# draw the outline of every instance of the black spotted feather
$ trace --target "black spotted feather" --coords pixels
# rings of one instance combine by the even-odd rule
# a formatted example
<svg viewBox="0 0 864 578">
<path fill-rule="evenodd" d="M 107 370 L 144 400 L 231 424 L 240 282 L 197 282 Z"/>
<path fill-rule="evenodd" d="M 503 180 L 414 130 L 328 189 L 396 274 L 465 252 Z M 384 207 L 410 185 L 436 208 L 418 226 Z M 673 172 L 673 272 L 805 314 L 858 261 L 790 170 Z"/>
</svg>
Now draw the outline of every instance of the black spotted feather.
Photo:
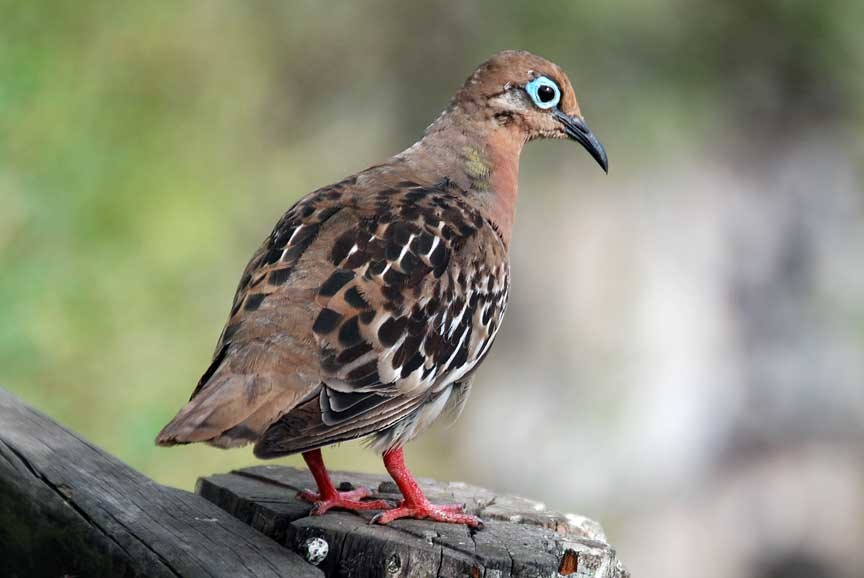
<svg viewBox="0 0 864 578">
<path fill-rule="evenodd" d="M 391 189 L 376 195 L 374 211 L 367 213 L 359 205 L 356 225 L 346 229 L 334 242 L 329 258 L 335 269 L 321 285 L 315 299 L 322 308 L 312 328 L 320 348 L 323 382 L 317 401 L 321 419 L 307 424 L 298 432 L 279 428 L 279 435 L 265 436 L 256 451 L 264 455 L 307 449 L 373 433 L 388 443 L 407 441 L 393 435 L 394 427 L 403 427 L 406 437 L 414 430 L 405 423 L 422 417 L 417 414 L 430 406 L 440 412 L 454 384 L 465 380 L 489 349 L 503 317 L 509 281 L 505 249 L 493 228 L 448 184 L 425 188 L 413 183 L 406 190 Z"/>
</svg>

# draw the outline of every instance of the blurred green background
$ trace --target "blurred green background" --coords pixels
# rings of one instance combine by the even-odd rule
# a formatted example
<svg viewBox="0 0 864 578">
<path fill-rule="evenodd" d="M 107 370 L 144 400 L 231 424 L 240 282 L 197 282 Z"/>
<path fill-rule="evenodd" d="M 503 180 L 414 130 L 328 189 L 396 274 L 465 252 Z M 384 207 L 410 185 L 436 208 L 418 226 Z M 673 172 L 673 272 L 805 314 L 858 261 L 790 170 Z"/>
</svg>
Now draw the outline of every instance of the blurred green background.
<svg viewBox="0 0 864 578">
<path fill-rule="evenodd" d="M 786 181 L 764 168 L 790 165 L 834 184 L 810 191 L 824 202 L 836 189 L 843 200 L 836 214 L 815 224 L 815 231 L 861 230 L 861 162 L 864 158 L 864 4 L 858 0 L 539 2 L 399 2 L 394 0 L 330 4 L 308 1 L 85 2 L 0 0 L 0 385 L 160 482 L 191 489 L 197 476 L 253 463 L 251 452 L 194 447 L 156 449 L 153 436 L 185 401 L 209 359 L 245 261 L 282 213 L 302 194 L 390 156 L 414 142 L 476 65 L 497 50 L 522 47 L 554 60 L 569 72 L 587 119 L 610 153 L 611 173 L 605 180 L 580 149 L 558 143 L 532 143 L 523 157 L 519 227 L 516 233 L 514 302 L 479 388 L 493 391 L 512 363 L 530 380 L 544 367 L 559 367 L 555 379 L 596 427 L 626 421 L 621 440 L 639 436 L 639 419 L 621 418 L 622 382 L 644 384 L 646 373 L 612 374 L 625 362 L 618 335 L 637 332 L 637 316 L 622 313 L 641 277 L 626 264 L 620 239 L 605 243 L 591 266 L 572 269 L 599 297 L 580 301 L 587 309 L 604 302 L 593 322 L 584 310 L 563 318 L 561 332 L 553 336 L 531 329 L 559 311 L 543 303 L 543 272 L 531 269 L 550 215 L 583 207 L 594 218 L 580 230 L 614 239 L 623 215 L 682 230 L 674 247 L 690 244 L 692 216 L 714 214 L 742 178 L 758 184 L 781 206 L 790 206 L 772 183 Z M 469 424 L 514 418 L 500 402 L 505 388 L 474 401 L 493 412 L 469 408 L 458 427 L 428 434 L 409 449 L 409 460 L 419 475 L 458 478 L 525 493 L 600 517 L 615 536 L 630 527 L 631 511 L 599 505 L 575 490 L 551 492 L 539 481 L 521 484 L 500 465 L 495 478 L 474 451 L 458 452 L 465 436 L 486 440 L 503 459 L 509 451 Z M 827 405 L 860 406 L 858 362 L 864 346 L 864 299 L 854 291 L 823 291 L 808 284 L 792 307 L 827 314 L 826 331 L 844 336 L 853 387 Z M 721 302 L 747 305 L 748 294 L 771 304 L 790 284 L 782 279 L 775 285 L 723 286 Z M 326 454 L 333 468 L 382 471 L 375 456 L 351 443 Z M 855 236 L 818 245 L 841 261 L 832 272 L 860 268 L 864 250 Z M 525 334 L 541 347 L 552 338 L 565 344 L 545 358 L 520 357 Z M 591 482 L 629 493 L 628 481 L 613 469 Z M 525 382 L 554 414 L 556 389 Z M 559 238 L 572 240 L 574 254 L 587 246 L 559 220 Z M 695 198 L 706 201 L 682 216 L 670 209 Z M 590 336 L 568 332 L 570 325 L 598 329 Z M 757 331 L 743 347 L 772 340 Z M 577 372 L 564 369 L 570 355 L 582 364 Z M 642 561 L 635 544 L 622 557 Z M 519 471 L 527 468 L 517 454 L 508 459 Z M 822 375 L 830 383 L 836 367 L 829 363 Z M 842 439 L 861 441 L 859 428 Z M 712 276 L 702 287 L 721 287 Z M 544 433 L 560 439 L 563 429 Z"/>
</svg>

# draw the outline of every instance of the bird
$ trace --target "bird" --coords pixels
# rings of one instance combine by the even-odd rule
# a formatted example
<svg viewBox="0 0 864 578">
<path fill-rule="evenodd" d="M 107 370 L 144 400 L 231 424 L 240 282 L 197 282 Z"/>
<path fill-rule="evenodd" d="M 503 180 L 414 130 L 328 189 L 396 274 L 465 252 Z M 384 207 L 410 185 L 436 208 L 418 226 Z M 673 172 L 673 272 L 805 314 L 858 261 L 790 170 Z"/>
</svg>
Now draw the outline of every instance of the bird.
<svg viewBox="0 0 864 578">
<path fill-rule="evenodd" d="M 297 498 L 313 503 L 313 515 L 335 509 L 352 511 L 381 510 L 370 522 L 386 524 L 403 517 L 482 527 L 482 520 L 465 512 L 462 504 L 431 504 L 405 464 L 403 447 L 445 413 L 459 415 L 470 393 L 476 370 L 486 357 L 501 326 L 510 290 L 509 257 L 517 199 L 520 154 L 525 144 L 536 139 L 568 139 L 578 142 L 608 174 L 607 152 L 583 119 L 569 78 L 557 64 L 524 50 L 499 51 L 475 69 L 419 141 L 387 160 L 301 197 L 281 218 L 245 267 L 212 359 L 189 400 L 156 437 L 159 446 L 203 442 L 223 449 L 253 444 L 255 457 L 266 459 L 301 453 L 317 485 L 317 491 L 301 491 Z M 320 448 L 363 437 L 378 454 L 404 498 L 397 505 L 374 499 L 368 487 L 338 492 L 323 461 Z"/>
</svg>

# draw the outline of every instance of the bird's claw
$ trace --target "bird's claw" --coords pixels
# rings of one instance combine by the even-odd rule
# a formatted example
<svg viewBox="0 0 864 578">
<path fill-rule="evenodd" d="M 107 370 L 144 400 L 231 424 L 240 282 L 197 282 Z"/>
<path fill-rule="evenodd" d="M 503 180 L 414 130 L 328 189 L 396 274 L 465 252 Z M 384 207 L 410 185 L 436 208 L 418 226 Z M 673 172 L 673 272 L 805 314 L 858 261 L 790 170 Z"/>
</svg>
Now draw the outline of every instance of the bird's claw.
<svg viewBox="0 0 864 578">
<path fill-rule="evenodd" d="M 480 529 L 484 527 L 483 523 L 478 517 L 463 513 L 465 509 L 465 504 L 447 504 L 443 505 L 423 504 L 408 504 L 404 502 L 399 506 L 377 514 L 370 520 L 370 524 L 388 524 L 393 521 L 402 518 L 408 518 L 467 525 L 472 528 Z"/>
<path fill-rule="evenodd" d="M 379 510 L 386 510 L 393 507 L 390 503 L 383 500 L 373 500 L 361 501 L 371 495 L 371 491 L 363 486 L 350 491 L 338 492 L 322 498 L 319 493 L 307 490 L 299 491 L 296 498 L 314 504 L 309 514 L 319 516 L 332 509 L 338 509 L 352 511 Z"/>
</svg>

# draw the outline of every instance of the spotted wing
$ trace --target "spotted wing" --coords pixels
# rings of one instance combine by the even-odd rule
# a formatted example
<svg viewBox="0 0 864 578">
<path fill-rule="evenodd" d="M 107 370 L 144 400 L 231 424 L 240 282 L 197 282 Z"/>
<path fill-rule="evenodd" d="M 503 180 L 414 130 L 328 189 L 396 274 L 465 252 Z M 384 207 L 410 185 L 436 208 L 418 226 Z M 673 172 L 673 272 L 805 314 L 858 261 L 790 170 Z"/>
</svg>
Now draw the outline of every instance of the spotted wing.
<svg viewBox="0 0 864 578">
<path fill-rule="evenodd" d="M 415 415 L 423 406 L 446 401 L 450 386 L 469 374 L 489 349 L 500 324 L 507 298 L 509 271 L 503 244 L 490 224 L 456 192 L 445 187 L 427 188 L 416 186 L 399 195 L 386 191 L 375 198 L 376 206 L 335 240 L 329 259 L 336 268 L 319 289 L 316 299 L 322 308 L 312 328 L 319 345 L 324 382 L 317 402 L 321 419 L 302 428 L 280 433 L 282 451 L 287 450 L 286 433 L 298 440 L 296 448 L 316 447 L 384 430 Z"/>
</svg>

